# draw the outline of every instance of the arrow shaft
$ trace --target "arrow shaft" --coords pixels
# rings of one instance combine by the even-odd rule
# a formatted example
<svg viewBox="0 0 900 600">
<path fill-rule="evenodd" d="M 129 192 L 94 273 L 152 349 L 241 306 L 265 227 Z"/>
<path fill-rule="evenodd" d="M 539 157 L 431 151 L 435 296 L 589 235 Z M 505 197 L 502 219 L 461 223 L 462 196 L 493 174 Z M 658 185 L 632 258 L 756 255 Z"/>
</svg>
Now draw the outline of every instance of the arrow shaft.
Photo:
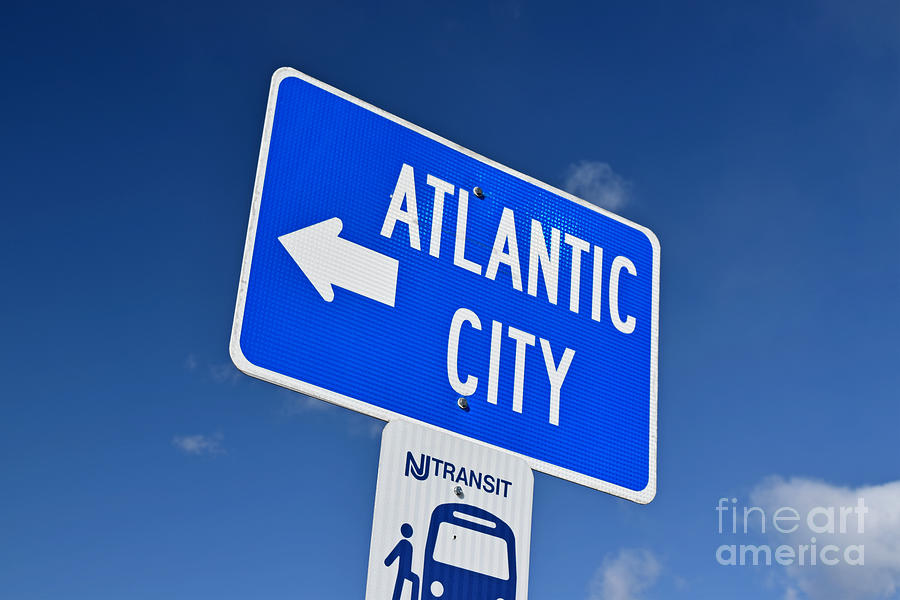
<svg viewBox="0 0 900 600">
<path fill-rule="evenodd" d="M 387 256 L 342 238 L 337 238 L 337 249 L 330 257 L 330 269 L 332 276 L 332 284 L 393 307 L 395 303 L 396 289 L 399 265 L 399 260 Z"/>
</svg>

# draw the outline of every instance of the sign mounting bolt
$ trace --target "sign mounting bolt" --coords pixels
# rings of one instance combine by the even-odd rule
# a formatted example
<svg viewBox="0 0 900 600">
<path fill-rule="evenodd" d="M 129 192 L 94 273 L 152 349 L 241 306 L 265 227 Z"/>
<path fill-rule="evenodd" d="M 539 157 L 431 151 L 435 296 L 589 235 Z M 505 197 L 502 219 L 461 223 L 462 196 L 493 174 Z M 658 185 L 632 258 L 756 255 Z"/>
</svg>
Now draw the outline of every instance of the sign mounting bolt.
<svg viewBox="0 0 900 600">
<path fill-rule="evenodd" d="M 469 409 L 468 401 L 467 401 L 466 397 L 459 397 L 457 401 L 458 407 L 465 411 L 468 411 Z"/>
<path fill-rule="evenodd" d="M 461 486 L 458 485 L 454 487 L 453 491 L 456 496 L 460 498 L 464 496 L 463 490 Z"/>
<path fill-rule="evenodd" d="M 480 199 L 482 199 L 486 196 L 481 188 L 476 186 L 475 188 L 474 186 L 473 192 L 476 197 Z"/>
</svg>

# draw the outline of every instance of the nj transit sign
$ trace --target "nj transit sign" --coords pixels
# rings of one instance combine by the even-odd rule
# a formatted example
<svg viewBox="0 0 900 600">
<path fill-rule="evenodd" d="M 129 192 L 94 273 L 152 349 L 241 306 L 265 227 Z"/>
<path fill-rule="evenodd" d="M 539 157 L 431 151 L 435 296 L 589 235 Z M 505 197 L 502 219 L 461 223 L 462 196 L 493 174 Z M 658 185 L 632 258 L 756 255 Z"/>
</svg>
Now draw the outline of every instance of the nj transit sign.
<svg viewBox="0 0 900 600">
<path fill-rule="evenodd" d="M 479 155 L 294 70 L 277 70 L 271 85 L 230 345 L 232 360 L 246 374 L 385 420 L 404 416 L 523 456 L 534 469 L 644 504 L 655 495 L 659 276 L 659 243 L 647 229 Z M 468 411 L 459 407 L 458 397 L 467 398 Z"/>
<path fill-rule="evenodd" d="M 389 422 L 383 430 L 376 491 L 366 593 L 366 600 L 381 600 L 405 598 L 428 600 L 526 600 L 529 572 L 533 490 L 533 474 L 526 461 L 509 453 L 492 449 L 428 427 L 399 420 Z M 402 594 L 404 586 L 410 588 L 409 596 Z"/>
</svg>

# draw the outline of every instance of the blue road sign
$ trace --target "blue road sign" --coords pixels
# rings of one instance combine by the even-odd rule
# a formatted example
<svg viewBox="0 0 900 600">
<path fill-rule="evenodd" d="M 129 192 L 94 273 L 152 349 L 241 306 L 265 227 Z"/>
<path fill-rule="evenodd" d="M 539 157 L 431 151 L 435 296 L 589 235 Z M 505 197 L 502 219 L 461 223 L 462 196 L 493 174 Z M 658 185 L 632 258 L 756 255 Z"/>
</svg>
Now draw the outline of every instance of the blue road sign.
<svg viewBox="0 0 900 600">
<path fill-rule="evenodd" d="M 659 243 L 650 230 L 476 154 L 292 69 L 278 70 L 271 87 L 230 346 L 235 365 L 248 374 L 384 420 L 402 415 L 523 456 L 533 468 L 644 504 L 655 495 L 659 273 Z"/>
</svg>

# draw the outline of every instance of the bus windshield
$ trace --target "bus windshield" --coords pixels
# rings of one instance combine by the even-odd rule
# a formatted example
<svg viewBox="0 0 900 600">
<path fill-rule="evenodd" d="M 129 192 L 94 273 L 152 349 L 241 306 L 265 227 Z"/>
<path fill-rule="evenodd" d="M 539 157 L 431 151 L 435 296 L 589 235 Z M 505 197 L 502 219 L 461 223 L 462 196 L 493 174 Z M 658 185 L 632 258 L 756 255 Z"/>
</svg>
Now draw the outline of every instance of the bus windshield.
<svg viewBox="0 0 900 600">
<path fill-rule="evenodd" d="M 474 530 L 454 523 L 442 522 L 439 527 L 437 538 L 433 553 L 434 560 L 452 566 L 503 580 L 509 579 L 509 560 L 507 542 L 502 538 Z M 473 548 L 482 548 L 482 552 L 474 553 Z"/>
</svg>

